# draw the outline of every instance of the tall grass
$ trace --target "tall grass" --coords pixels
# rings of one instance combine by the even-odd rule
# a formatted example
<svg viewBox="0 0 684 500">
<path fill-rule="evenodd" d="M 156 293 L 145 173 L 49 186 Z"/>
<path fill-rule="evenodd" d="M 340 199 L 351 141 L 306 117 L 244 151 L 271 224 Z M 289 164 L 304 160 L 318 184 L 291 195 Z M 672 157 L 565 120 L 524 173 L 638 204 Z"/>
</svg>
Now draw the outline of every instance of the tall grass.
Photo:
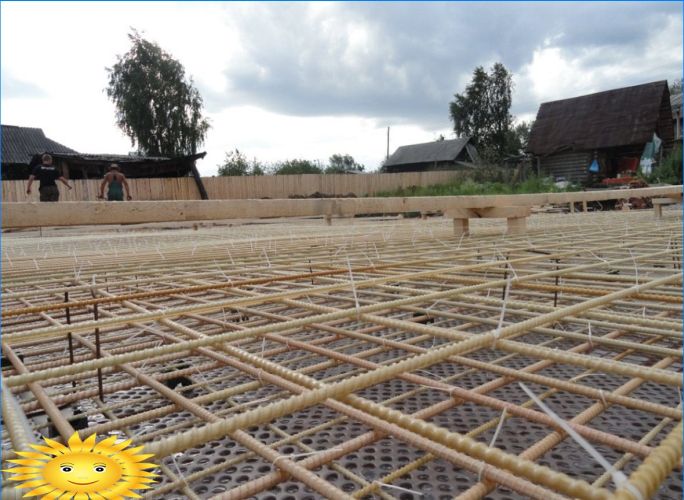
<svg viewBox="0 0 684 500">
<path fill-rule="evenodd" d="M 564 188 L 558 187 L 551 178 L 541 177 L 530 175 L 521 180 L 517 180 L 513 170 L 500 168 L 485 168 L 481 170 L 475 168 L 467 178 L 446 184 L 434 185 L 424 187 L 418 186 L 412 186 L 391 191 L 380 193 L 376 196 L 396 196 L 400 197 L 415 196 L 452 196 L 475 195 L 520 194 L 571 191 L 576 191 L 581 188 L 575 184 Z"/>
</svg>

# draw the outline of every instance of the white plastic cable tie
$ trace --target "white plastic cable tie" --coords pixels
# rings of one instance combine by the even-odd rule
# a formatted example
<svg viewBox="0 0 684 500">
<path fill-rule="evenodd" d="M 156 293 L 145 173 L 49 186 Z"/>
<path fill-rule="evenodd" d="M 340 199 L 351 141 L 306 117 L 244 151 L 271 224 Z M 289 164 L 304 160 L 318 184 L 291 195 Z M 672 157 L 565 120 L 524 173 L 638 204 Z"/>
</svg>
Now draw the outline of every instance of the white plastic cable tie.
<svg viewBox="0 0 684 500">
<path fill-rule="evenodd" d="M 594 348 L 593 340 L 592 339 L 592 335 L 591 322 L 588 322 L 588 342 L 591 350 L 592 349 Z"/>
<path fill-rule="evenodd" d="M 253 400 L 248 401 L 242 404 L 245 405 L 254 405 L 263 402 L 268 401 L 272 398 L 270 396 L 267 396 Z"/>
<path fill-rule="evenodd" d="M 272 266 L 265 248 L 264 246 L 262 249 L 268 265 L 268 268 L 271 268 Z"/>
<path fill-rule="evenodd" d="M 432 378 L 436 376 L 431 372 L 427 370 L 419 370 L 415 373 L 422 373 L 428 375 L 431 380 L 435 380 L 436 379 Z"/>
<path fill-rule="evenodd" d="M 507 408 L 504 408 L 502 412 L 497 426 L 494 434 L 489 445 L 490 448 L 493 447 L 496 440 L 502 428 L 507 415 Z M 481 482 L 482 474 L 487 466 L 486 462 L 483 462 L 483 465 L 478 472 L 478 482 Z"/>
<path fill-rule="evenodd" d="M 431 309 L 441 302 L 441 299 L 439 299 L 435 301 L 435 302 L 425 309 L 425 312 L 429 314 L 426 315 L 430 318 L 431 318 L 430 313 Z"/>
<path fill-rule="evenodd" d="M 182 457 L 182 453 L 175 453 L 177 454 L 173 454 L 170 456 L 177 472 L 181 480 L 186 487 L 189 487 L 189 485 L 181 471 L 179 466 L 177 462 L 176 461 L 176 456 L 181 455 Z"/>
<path fill-rule="evenodd" d="M 630 255 L 632 259 L 634 265 L 635 275 L 635 284 L 639 286 L 639 282 L 638 269 L 636 259 L 633 254 L 632 249 L 628 249 Z"/>
<path fill-rule="evenodd" d="M 352 291 L 355 303 L 355 306 L 357 314 L 357 319 L 359 318 L 361 313 L 354 280 L 350 262 L 348 255 L 347 257 L 347 261 L 349 273 L 351 284 Z"/>
<path fill-rule="evenodd" d="M 423 494 L 417 491 L 402 487 L 386 483 L 383 482 L 379 480 L 375 480 L 370 484 L 376 484 L 380 487 L 382 487 L 394 489 L 402 491 L 416 495 L 421 497 L 424 495 Z"/>
<path fill-rule="evenodd" d="M 548 415 L 598 463 L 609 473 L 617 488 L 625 487 L 634 495 L 637 500 L 645 500 L 642 494 L 634 485 L 630 483 L 626 475 L 621 471 L 617 470 L 587 441 L 574 430 L 565 420 L 561 418 L 535 395 L 532 391 L 525 386 L 522 382 L 518 382 L 519 385 L 528 396 Z"/>
<path fill-rule="evenodd" d="M 502 252 L 500 251 L 498 247 L 496 247 L 496 252 L 500 255 L 502 259 L 505 263 L 507 268 L 510 269 L 515 279 L 517 280 L 518 278 L 517 274 L 514 268 L 508 260 L 508 258 L 504 256 Z"/>
<path fill-rule="evenodd" d="M 209 383 L 196 365 L 193 365 L 194 370 L 200 378 L 206 387 L 209 387 Z"/>
<path fill-rule="evenodd" d="M 493 347 L 496 347 L 496 343 L 500 336 L 504 318 L 511 282 L 510 277 L 507 282 L 504 294 L 504 298 L 503 302 L 500 316 L 498 324 L 496 329 L 494 332 L 494 342 Z"/>
<path fill-rule="evenodd" d="M 596 255 L 593 251 L 589 250 L 587 251 L 594 257 L 599 260 L 605 262 L 603 263 L 608 263 L 609 261 L 601 257 Z"/>
<path fill-rule="evenodd" d="M 457 249 L 460 249 L 461 248 L 461 244 L 463 239 L 465 235 L 465 233 L 462 233 L 458 243 Z"/>
<path fill-rule="evenodd" d="M 605 398 L 605 394 L 603 390 L 604 389 L 599 389 L 599 395 L 602 403 L 605 408 L 609 407 L 608 406 L 608 404 Z"/>
<path fill-rule="evenodd" d="M 264 358 L 263 357 L 265 350 L 265 345 L 266 341 L 265 337 L 262 337 L 261 349 L 260 356 L 260 357 Z"/>
<path fill-rule="evenodd" d="M 362 252 L 366 259 L 370 265 L 370 266 L 374 268 L 374 264 L 373 262 L 365 250 L 362 250 Z"/>
<path fill-rule="evenodd" d="M 646 306 L 644 306 L 643 309 L 642 314 L 642 316 L 645 320 L 646 316 Z"/>
</svg>

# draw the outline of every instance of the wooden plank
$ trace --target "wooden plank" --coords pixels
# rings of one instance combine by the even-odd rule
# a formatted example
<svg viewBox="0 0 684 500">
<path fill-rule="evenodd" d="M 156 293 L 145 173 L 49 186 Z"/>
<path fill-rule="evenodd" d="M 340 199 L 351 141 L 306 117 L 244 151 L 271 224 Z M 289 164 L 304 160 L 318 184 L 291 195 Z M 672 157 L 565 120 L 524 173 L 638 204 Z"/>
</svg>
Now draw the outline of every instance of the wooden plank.
<svg viewBox="0 0 684 500">
<path fill-rule="evenodd" d="M 653 198 L 651 202 L 655 205 L 667 205 L 681 203 L 681 198 L 668 197 L 666 198 Z"/>
<path fill-rule="evenodd" d="M 365 213 L 396 213 L 434 211 L 446 211 L 457 208 L 484 209 L 566 202 L 573 200 L 577 201 L 621 199 L 627 195 L 639 197 L 668 196 L 682 193 L 682 186 L 664 187 L 594 192 L 562 193 L 551 193 L 527 195 L 444 197 L 366 198 L 283 200 L 224 200 L 159 201 L 155 203 L 136 201 L 121 204 L 106 204 L 107 210 L 101 209 L 102 204 L 90 202 L 62 202 L 56 211 L 53 206 L 37 203 L 2 203 L 2 228 L 14 227 L 152 222 L 203 220 L 214 220 L 250 217 L 281 217 L 326 215 L 348 216 Z"/>
<path fill-rule="evenodd" d="M 510 206 L 506 207 L 472 208 L 467 209 L 461 208 L 451 208 L 446 211 L 445 214 L 448 218 L 500 218 L 523 217 L 529 216 L 531 212 L 531 207 L 517 206 Z"/>
</svg>

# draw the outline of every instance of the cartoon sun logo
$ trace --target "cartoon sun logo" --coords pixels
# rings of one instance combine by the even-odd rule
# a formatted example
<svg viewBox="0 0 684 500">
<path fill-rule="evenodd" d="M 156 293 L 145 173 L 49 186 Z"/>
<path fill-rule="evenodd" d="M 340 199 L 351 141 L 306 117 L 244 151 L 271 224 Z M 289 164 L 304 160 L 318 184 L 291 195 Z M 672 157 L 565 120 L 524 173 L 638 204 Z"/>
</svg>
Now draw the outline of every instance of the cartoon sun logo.
<svg viewBox="0 0 684 500">
<path fill-rule="evenodd" d="M 76 432 L 68 441 L 68 446 L 47 438 L 43 438 L 48 446 L 29 445 L 38 452 L 22 451 L 15 452 L 22 458 L 8 461 L 19 465 L 3 471 L 13 474 L 11 481 L 27 481 L 17 486 L 21 489 L 32 489 L 24 497 L 39 496 L 43 499 L 72 498 L 76 500 L 141 498 L 131 490 L 151 488 L 146 484 L 153 482 L 155 474 L 144 470 L 158 467 L 154 464 L 144 462 L 152 454 L 139 454 L 143 447 L 126 448 L 131 444 L 131 440 L 116 443 L 117 437 L 110 437 L 97 443 L 95 433 L 82 441 Z"/>
</svg>

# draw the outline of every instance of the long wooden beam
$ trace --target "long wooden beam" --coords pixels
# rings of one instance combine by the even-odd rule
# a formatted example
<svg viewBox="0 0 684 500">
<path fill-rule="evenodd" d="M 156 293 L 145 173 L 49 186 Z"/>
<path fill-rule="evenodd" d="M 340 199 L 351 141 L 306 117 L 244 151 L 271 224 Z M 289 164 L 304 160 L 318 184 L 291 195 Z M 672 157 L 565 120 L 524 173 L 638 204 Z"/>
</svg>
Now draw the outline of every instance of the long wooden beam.
<svg viewBox="0 0 684 500">
<path fill-rule="evenodd" d="M 511 195 L 362 198 L 241 200 L 175 201 L 96 202 L 24 203 L 2 203 L 2 228 L 7 228 L 161 222 L 213 220 L 244 218 L 259 218 L 331 215 L 347 216 L 359 214 L 446 211 L 457 209 L 470 209 L 541 205 L 549 203 L 561 203 L 599 201 L 637 197 L 664 197 L 682 194 L 682 185 L 638 189 Z"/>
</svg>

